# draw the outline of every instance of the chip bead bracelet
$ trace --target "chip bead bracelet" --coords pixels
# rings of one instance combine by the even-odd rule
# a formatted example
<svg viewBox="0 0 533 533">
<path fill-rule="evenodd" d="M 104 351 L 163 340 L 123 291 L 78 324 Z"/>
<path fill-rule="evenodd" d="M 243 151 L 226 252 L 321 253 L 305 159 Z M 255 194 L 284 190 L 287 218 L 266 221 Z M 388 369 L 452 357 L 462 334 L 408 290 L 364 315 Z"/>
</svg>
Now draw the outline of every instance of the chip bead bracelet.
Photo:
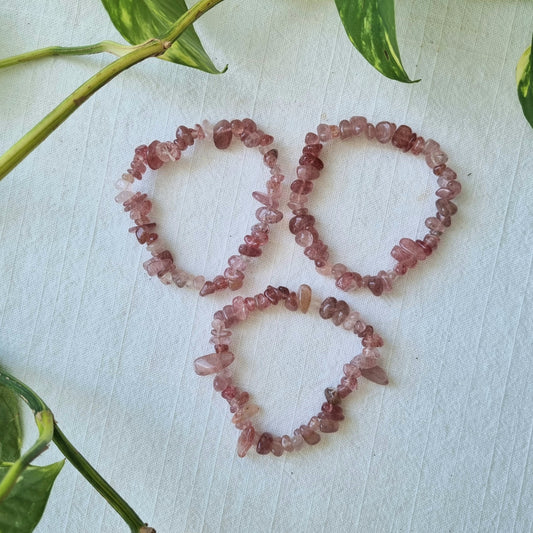
<svg viewBox="0 0 533 533">
<path fill-rule="evenodd" d="M 278 208 L 284 176 L 277 162 L 278 154 L 276 149 L 271 148 L 273 137 L 261 131 L 253 120 L 246 118 L 242 120 L 221 120 L 212 126 L 206 121 L 191 128 L 179 125 L 174 141 L 161 142 L 156 140 L 148 145 L 141 145 L 135 149 L 135 154 L 129 168 L 116 183 L 115 187 L 120 191 L 115 198 L 116 202 L 122 205 L 136 225 L 128 230 L 134 234 L 141 245 L 145 244 L 152 257 L 142 264 L 149 275 L 158 277 L 164 284 L 175 284 L 179 287 L 193 287 L 203 296 L 225 289 L 236 290 L 242 287 L 246 268 L 250 260 L 262 254 L 262 248 L 269 240 L 270 225 L 279 222 L 283 215 Z M 266 192 L 255 191 L 251 194 L 262 206 L 257 209 L 255 214 L 258 221 L 244 238 L 244 243 L 239 246 L 238 253 L 229 258 L 227 267 L 222 274 L 210 281 L 201 276 L 195 276 L 176 266 L 172 253 L 162 244 L 156 231 L 156 224 L 150 216 L 152 203 L 148 196 L 132 190 L 134 181 L 142 179 L 147 169 L 157 170 L 167 163 L 179 160 L 184 152 L 197 141 L 211 137 L 216 148 L 223 150 L 229 147 L 233 138 L 239 138 L 245 147 L 258 149 L 269 172 L 269 178 L 266 184 Z"/>
<path fill-rule="evenodd" d="M 348 120 L 342 120 L 339 125 L 320 124 L 317 128 L 317 133 L 307 133 L 303 150 L 296 172 L 297 178 L 290 185 L 291 192 L 288 205 L 294 215 L 289 224 L 290 231 L 294 234 L 297 244 L 304 248 L 304 254 L 315 263 L 317 271 L 336 280 L 336 286 L 345 291 L 352 291 L 366 286 L 375 296 L 380 296 L 383 292 L 390 291 L 396 278 L 403 275 L 419 261 L 426 259 L 438 245 L 442 234 L 451 223 L 451 218 L 457 211 L 457 206 L 451 201 L 461 192 L 461 185 L 457 180 L 457 174 L 446 165 L 448 157 L 441 149 L 439 144 L 432 139 L 426 140 L 414 133 L 409 126 L 403 125 L 397 127 L 394 123 L 380 122 L 375 126 L 367 121 L 366 117 L 356 116 Z M 337 139 L 342 140 L 358 136 L 364 136 L 384 144 L 389 142 L 403 152 L 410 152 L 415 155 L 423 155 L 427 164 L 437 177 L 437 214 L 424 220 L 429 232 L 420 240 L 401 238 L 399 244 L 392 248 L 391 255 L 397 261 L 392 270 L 381 270 L 375 275 L 362 275 L 354 271 L 350 271 L 343 263 L 330 263 L 328 247 L 321 239 L 315 227 L 315 218 L 307 208 L 308 198 L 314 187 L 314 181 L 319 177 L 325 163 L 319 158 L 324 143 Z"/>
<path fill-rule="evenodd" d="M 276 456 L 301 449 L 304 444 L 315 445 L 321 440 L 321 433 L 333 433 L 339 429 L 339 424 L 344 418 L 341 402 L 357 387 L 360 376 L 379 384 L 386 385 L 388 380 L 384 370 L 377 364 L 380 356 L 378 349 L 384 344 L 382 338 L 353 311 L 345 301 L 329 297 L 321 302 L 313 300 L 311 288 L 307 285 L 301 285 L 296 293 L 287 288 L 268 286 L 264 292 L 251 297 L 236 296 L 229 305 L 214 313 L 210 341 L 214 346 L 214 352 L 194 360 L 194 371 L 201 376 L 214 375 L 213 386 L 229 404 L 233 424 L 240 432 L 237 444 L 237 455 L 243 458 L 253 446 L 259 455 L 272 454 Z M 229 368 L 236 357 L 230 350 L 232 332 L 231 327 L 247 319 L 250 314 L 279 304 L 291 311 L 299 310 L 305 314 L 311 308 L 317 308 L 320 316 L 325 319 L 331 319 L 334 324 L 354 333 L 360 338 L 363 346 L 362 352 L 343 365 L 343 376 L 337 386 L 326 388 L 324 392 L 325 400 L 319 413 L 293 431 L 292 435 L 275 436 L 268 432 L 259 432 L 253 424 L 253 418 L 259 411 L 259 407 L 250 400 L 250 394 L 235 385 Z"/>
</svg>

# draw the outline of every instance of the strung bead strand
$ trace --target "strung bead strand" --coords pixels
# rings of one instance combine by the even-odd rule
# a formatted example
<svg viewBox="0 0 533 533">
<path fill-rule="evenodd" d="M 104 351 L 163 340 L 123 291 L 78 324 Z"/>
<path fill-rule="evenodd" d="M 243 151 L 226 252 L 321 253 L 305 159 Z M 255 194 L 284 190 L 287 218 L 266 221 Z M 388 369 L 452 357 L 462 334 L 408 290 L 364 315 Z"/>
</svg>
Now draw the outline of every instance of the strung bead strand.
<svg viewBox="0 0 533 533">
<path fill-rule="evenodd" d="M 359 378 L 363 377 L 379 384 L 386 385 L 388 380 L 384 370 L 378 364 L 380 355 L 378 350 L 383 344 L 383 340 L 371 327 L 365 323 L 357 312 L 351 310 L 346 302 L 330 297 L 320 302 L 313 300 L 311 288 L 307 285 L 301 285 L 297 292 L 292 292 L 288 288 L 268 286 L 264 292 L 251 297 L 236 296 L 231 303 L 214 314 L 210 341 L 214 346 L 214 352 L 198 358 L 194 361 L 195 372 L 200 376 L 214 375 L 213 387 L 228 402 L 234 426 L 241 432 L 237 444 L 237 454 L 243 458 L 253 446 L 259 455 L 272 454 L 276 456 L 301 449 L 304 444 L 315 445 L 321 440 L 321 433 L 335 433 L 344 417 L 341 401 L 357 388 Z M 236 356 L 230 351 L 231 337 L 231 327 L 247 319 L 250 314 L 280 304 L 290 311 L 299 310 L 305 314 L 310 309 L 316 308 L 322 318 L 331 320 L 334 324 L 354 333 L 360 338 L 363 346 L 362 352 L 343 366 L 343 376 L 335 387 L 325 388 L 325 400 L 319 412 L 306 423 L 295 429 L 291 435 L 276 436 L 268 432 L 258 432 L 253 423 L 253 418 L 259 411 L 259 406 L 250 401 L 250 394 L 234 384 L 230 367 Z"/>
<path fill-rule="evenodd" d="M 149 275 L 157 277 L 162 283 L 194 288 L 203 296 L 225 289 L 236 290 L 242 287 L 246 268 L 250 260 L 262 254 L 262 248 L 269 240 L 270 225 L 279 222 L 283 216 L 278 208 L 284 176 L 277 162 L 279 152 L 271 146 L 274 141 L 273 137 L 261 131 L 253 120 L 246 118 L 242 120 L 222 120 L 212 126 L 206 121 L 191 128 L 179 126 L 174 140 L 162 142 L 156 140 L 148 145 L 141 145 L 135 149 L 135 154 L 129 168 L 114 185 L 120 191 L 115 198 L 116 202 L 122 205 L 136 225 L 128 230 L 135 235 L 139 244 L 146 246 L 152 257 L 142 264 Z M 228 265 L 223 274 L 206 281 L 204 276 L 191 274 L 176 266 L 172 253 L 162 244 L 156 231 L 156 224 L 150 216 L 153 204 L 146 194 L 132 191 L 135 180 L 141 180 L 147 169 L 157 170 L 167 163 L 179 160 L 184 152 L 198 140 L 202 140 L 211 137 L 217 149 L 224 150 L 228 148 L 234 138 L 238 138 L 246 148 L 257 148 L 262 155 L 263 162 L 269 171 L 269 178 L 266 184 L 266 192 L 255 191 L 251 194 L 262 206 L 257 209 L 255 215 L 258 221 L 251 229 L 250 234 L 244 237 L 244 243 L 239 246 L 238 253 L 229 258 Z"/>
<path fill-rule="evenodd" d="M 305 143 L 296 173 L 297 177 L 290 185 L 291 192 L 288 205 L 294 215 L 289 224 L 290 231 L 294 234 L 297 244 L 304 248 L 304 254 L 314 262 L 318 272 L 335 279 L 336 286 L 344 291 L 353 291 L 366 286 L 376 297 L 391 289 L 396 278 L 403 275 L 419 261 L 426 259 L 439 244 L 441 235 L 451 224 L 451 218 L 457 211 L 457 206 L 451 201 L 461 192 L 461 185 L 457 180 L 457 174 L 446 165 L 448 157 L 441 149 L 439 144 L 432 139 L 426 140 L 413 132 L 409 126 L 403 125 L 397 127 L 394 123 L 380 122 L 375 126 L 367 121 L 366 117 L 356 116 L 348 120 L 342 120 L 339 125 L 320 124 L 317 128 L 317 133 L 307 133 Z M 396 262 L 392 270 L 381 270 L 375 275 L 362 275 L 355 271 L 351 271 L 342 263 L 333 264 L 329 260 L 328 246 L 322 241 L 315 227 L 315 217 L 311 215 L 307 206 L 309 195 L 313 189 L 315 181 L 324 167 L 324 163 L 319 157 L 324 143 L 338 139 L 342 140 L 359 136 L 364 136 L 384 144 L 389 142 L 401 151 L 423 156 L 427 164 L 438 178 L 437 183 L 439 187 L 435 193 L 438 198 L 436 202 L 437 214 L 426 219 L 425 224 L 429 231 L 422 240 L 405 238 L 400 239 L 399 245 L 394 246 L 390 253 Z"/>
</svg>

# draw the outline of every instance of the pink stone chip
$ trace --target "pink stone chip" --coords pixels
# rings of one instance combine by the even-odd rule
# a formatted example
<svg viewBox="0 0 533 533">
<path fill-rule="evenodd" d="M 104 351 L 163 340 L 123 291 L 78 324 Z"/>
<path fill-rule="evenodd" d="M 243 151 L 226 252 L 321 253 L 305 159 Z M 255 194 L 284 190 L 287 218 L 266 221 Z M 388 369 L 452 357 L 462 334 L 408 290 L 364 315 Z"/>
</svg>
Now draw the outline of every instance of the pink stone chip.
<svg viewBox="0 0 533 533">
<path fill-rule="evenodd" d="M 231 364 L 234 359 L 234 354 L 230 352 L 224 352 L 219 354 L 215 353 L 210 354 L 197 358 L 194 362 L 194 368 L 196 373 L 201 376 L 213 374 L 219 372 Z"/>
<path fill-rule="evenodd" d="M 244 457 L 253 444 L 255 436 L 255 430 L 253 426 L 249 426 L 243 429 L 239 437 L 237 445 L 237 453 L 240 458 Z"/>
<path fill-rule="evenodd" d="M 213 131 L 213 140 L 216 148 L 221 149 L 226 149 L 230 146 L 232 138 L 232 130 L 230 122 L 226 120 L 222 120 L 215 124 Z"/>
<path fill-rule="evenodd" d="M 388 385 L 389 381 L 385 372 L 380 366 L 376 366 L 369 368 L 361 368 L 361 372 L 362 376 L 371 381 L 380 385 Z"/>
</svg>

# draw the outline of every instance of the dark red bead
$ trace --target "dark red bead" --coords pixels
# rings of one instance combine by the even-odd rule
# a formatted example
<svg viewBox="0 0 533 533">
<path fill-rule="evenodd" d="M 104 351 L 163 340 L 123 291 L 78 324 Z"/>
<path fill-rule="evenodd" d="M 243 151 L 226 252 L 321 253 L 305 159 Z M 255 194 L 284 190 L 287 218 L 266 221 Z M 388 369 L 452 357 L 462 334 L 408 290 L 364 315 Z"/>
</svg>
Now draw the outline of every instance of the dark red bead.
<svg viewBox="0 0 533 533">
<path fill-rule="evenodd" d="M 261 255 L 262 254 L 262 250 L 260 248 L 246 244 L 241 244 L 238 249 L 239 253 L 246 256 L 251 257 L 257 257 Z"/>
<path fill-rule="evenodd" d="M 305 154 L 301 156 L 299 160 L 299 164 L 303 166 L 308 165 L 309 165 L 315 168 L 320 171 L 324 168 L 324 164 L 323 164 L 322 160 L 317 157 L 310 154 Z"/>
</svg>

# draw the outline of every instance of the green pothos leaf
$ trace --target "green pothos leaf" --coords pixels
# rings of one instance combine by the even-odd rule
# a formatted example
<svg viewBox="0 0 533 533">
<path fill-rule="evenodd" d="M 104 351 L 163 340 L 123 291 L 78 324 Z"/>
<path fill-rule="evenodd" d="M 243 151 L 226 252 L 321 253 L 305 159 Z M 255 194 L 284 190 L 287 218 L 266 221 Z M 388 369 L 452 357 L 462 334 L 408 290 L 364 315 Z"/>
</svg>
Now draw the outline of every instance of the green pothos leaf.
<svg viewBox="0 0 533 533">
<path fill-rule="evenodd" d="M 396 36 L 394 4 L 394 0 L 335 0 L 340 17 L 350 41 L 372 66 L 385 76 L 398 81 L 411 83 L 413 82 L 406 73 L 402 64 Z"/>
<path fill-rule="evenodd" d="M 525 116 L 531 126 L 533 127 L 533 55 L 531 52 L 533 45 L 533 37 L 532 40 L 532 45 L 524 52 L 519 61 L 517 66 L 516 73 L 518 96 L 520 102 Z"/>
<path fill-rule="evenodd" d="M 0 461 L 16 461 L 20 456 L 22 441 L 22 435 L 21 418 L 19 400 L 15 393 L 6 387 L 0 386 Z"/>
<path fill-rule="evenodd" d="M 141 44 L 150 39 L 161 37 L 177 19 L 188 10 L 184 0 L 101 0 L 116 28 L 127 41 L 134 45 Z M 172 62 L 195 68 L 211 73 L 221 73 L 216 68 L 205 51 L 195 31 L 191 25 L 164 54 L 158 57 Z"/>
<path fill-rule="evenodd" d="M 9 495 L 0 505 L 0 533 L 28 533 L 32 532 L 40 520 L 43 513 L 54 482 L 64 464 L 64 460 L 43 467 L 35 466 L 30 466 L 24 470 Z M 1 463 L 0 468 L 0 479 L 5 475 L 11 465 L 10 463 Z"/>
</svg>

